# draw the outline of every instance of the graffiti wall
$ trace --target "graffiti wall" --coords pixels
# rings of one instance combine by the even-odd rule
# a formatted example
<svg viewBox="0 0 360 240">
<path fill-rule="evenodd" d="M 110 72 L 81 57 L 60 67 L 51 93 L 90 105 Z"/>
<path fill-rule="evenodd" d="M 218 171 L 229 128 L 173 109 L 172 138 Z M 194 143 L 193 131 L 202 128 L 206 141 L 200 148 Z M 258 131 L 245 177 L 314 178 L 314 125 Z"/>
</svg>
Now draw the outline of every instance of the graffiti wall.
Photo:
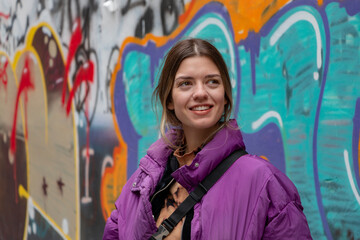
<svg viewBox="0 0 360 240">
<path fill-rule="evenodd" d="M 240 124 L 248 151 L 266 158 L 289 176 L 298 188 L 310 227 L 314 239 L 360 239 L 360 24 L 360 0 L 327 1 L 323 0 L 230 0 L 211 1 L 207 0 L 105 0 L 101 1 L 69 0 L 65 1 L 55 0 L 0 0 L 0 239 L 101 239 L 106 219 L 114 208 L 114 203 L 127 179 L 134 171 L 149 145 L 159 137 L 157 117 L 151 105 L 151 98 L 164 55 L 175 42 L 183 38 L 198 37 L 211 41 L 221 52 L 228 66 L 231 78 L 234 102 L 233 116 Z"/>
</svg>

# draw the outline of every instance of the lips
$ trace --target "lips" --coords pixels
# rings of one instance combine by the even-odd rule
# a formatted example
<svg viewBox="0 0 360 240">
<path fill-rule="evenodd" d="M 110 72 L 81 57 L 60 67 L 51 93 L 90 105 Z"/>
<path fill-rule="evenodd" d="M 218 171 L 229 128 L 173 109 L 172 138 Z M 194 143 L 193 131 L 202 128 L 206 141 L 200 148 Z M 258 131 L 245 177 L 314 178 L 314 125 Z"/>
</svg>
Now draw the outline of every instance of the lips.
<svg viewBox="0 0 360 240">
<path fill-rule="evenodd" d="M 197 106 L 191 107 L 190 110 L 195 111 L 205 111 L 210 109 L 211 108 L 213 107 L 210 105 L 199 105 Z"/>
</svg>

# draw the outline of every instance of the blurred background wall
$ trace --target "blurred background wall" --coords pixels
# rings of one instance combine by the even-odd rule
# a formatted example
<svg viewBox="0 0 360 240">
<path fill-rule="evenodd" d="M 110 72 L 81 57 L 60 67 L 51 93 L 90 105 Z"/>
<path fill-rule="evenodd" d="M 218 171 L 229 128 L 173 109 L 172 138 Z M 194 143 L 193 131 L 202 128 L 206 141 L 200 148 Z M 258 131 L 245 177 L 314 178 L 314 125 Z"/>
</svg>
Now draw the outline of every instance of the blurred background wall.
<svg viewBox="0 0 360 240">
<path fill-rule="evenodd" d="M 134 171 L 149 145 L 159 137 L 156 116 L 152 109 L 151 98 L 163 57 L 172 45 L 181 38 L 198 37 L 211 41 L 222 53 L 228 65 L 232 81 L 234 101 L 233 117 L 239 121 L 249 152 L 263 156 L 288 175 L 298 188 L 314 239 L 360 239 L 360 175 L 359 171 L 360 93 L 360 0 L 329 1 L 323 0 L 218 0 L 98 0 L 0 0 L 0 239 L 101 239 L 105 223 L 126 180 Z"/>
</svg>

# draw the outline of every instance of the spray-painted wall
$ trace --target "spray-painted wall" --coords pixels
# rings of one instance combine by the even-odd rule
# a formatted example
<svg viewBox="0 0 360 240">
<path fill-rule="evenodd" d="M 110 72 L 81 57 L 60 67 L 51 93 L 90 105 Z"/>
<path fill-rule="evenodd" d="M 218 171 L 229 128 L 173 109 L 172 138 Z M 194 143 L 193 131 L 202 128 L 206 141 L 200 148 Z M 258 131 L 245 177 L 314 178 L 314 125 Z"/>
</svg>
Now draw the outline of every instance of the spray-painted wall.
<svg viewBox="0 0 360 240">
<path fill-rule="evenodd" d="M 316 0 L 252 0 L 193 1 L 189 0 L 108 0 L 104 1 L 86 0 L 0 0 L 0 239 L 101 239 L 104 225 L 126 180 L 134 170 L 149 145 L 159 137 L 156 115 L 152 110 L 151 97 L 163 56 L 176 41 L 185 37 L 201 37 L 209 40 L 220 50 L 227 62 L 232 80 L 234 103 L 233 117 L 239 120 L 249 152 L 265 157 L 289 176 L 299 190 L 312 234 L 314 239 L 360 239 L 360 170 L 359 166 L 360 128 L 360 2 L 356 0 L 328 1 Z"/>
</svg>

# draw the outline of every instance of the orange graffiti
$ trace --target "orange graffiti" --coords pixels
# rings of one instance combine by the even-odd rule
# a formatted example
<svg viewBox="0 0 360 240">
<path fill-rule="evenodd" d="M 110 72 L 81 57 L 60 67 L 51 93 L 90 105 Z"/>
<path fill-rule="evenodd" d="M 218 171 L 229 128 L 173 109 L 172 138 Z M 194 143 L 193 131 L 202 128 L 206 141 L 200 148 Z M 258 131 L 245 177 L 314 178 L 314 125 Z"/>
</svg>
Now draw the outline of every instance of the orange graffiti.
<svg viewBox="0 0 360 240">
<path fill-rule="evenodd" d="M 237 43 L 245 39 L 251 31 L 258 33 L 265 24 L 283 7 L 293 1 L 289 0 L 269 0 L 259 1 L 237 0 L 218 0 L 218 2 L 222 3 L 226 8 L 229 13 L 233 26 L 234 34 L 235 34 L 234 38 Z M 188 14 L 190 19 L 192 19 L 196 12 L 206 4 L 212 1 L 209 0 L 203 1 L 197 1 L 193 0 L 189 6 L 187 11 L 191 11 L 191 14 Z M 318 0 L 318 5 L 322 5 L 324 0 Z M 192 2 L 195 2 L 194 6 L 191 6 Z"/>
<path fill-rule="evenodd" d="M 191 13 L 194 6 L 195 2 L 196 1 L 192 1 L 187 5 L 186 9 L 187 7 L 187 9 L 184 13 L 179 16 L 179 23 L 181 24 L 187 19 L 189 14 L 190 14 L 190 11 Z"/>
<path fill-rule="evenodd" d="M 103 216 L 105 220 L 109 217 L 111 213 L 115 208 L 114 204 L 118 196 L 120 195 L 121 191 L 127 180 L 127 144 L 121 139 L 119 146 L 114 148 L 113 155 L 113 166 L 110 168 L 106 168 L 103 175 L 100 188 L 100 194 L 102 210 Z"/>
</svg>

